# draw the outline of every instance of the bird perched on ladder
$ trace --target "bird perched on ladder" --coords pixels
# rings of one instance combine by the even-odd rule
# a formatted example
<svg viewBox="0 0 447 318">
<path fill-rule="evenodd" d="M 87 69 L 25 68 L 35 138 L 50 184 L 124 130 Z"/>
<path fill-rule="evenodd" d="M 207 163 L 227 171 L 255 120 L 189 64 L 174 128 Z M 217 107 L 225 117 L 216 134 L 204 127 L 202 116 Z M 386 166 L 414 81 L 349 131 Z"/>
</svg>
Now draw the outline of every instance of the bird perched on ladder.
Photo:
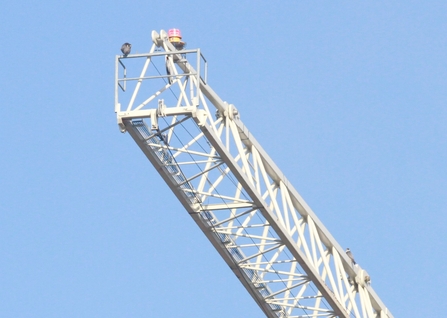
<svg viewBox="0 0 447 318">
<path fill-rule="evenodd" d="M 349 248 L 347 248 L 346 251 L 347 256 L 351 259 L 352 263 L 355 265 L 356 263 L 354 259 L 353 255 Z"/>
<path fill-rule="evenodd" d="M 123 44 L 121 48 L 122 54 L 123 52 L 124 57 L 128 57 L 127 56 L 131 51 L 131 44 L 126 42 L 126 43 Z"/>
</svg>

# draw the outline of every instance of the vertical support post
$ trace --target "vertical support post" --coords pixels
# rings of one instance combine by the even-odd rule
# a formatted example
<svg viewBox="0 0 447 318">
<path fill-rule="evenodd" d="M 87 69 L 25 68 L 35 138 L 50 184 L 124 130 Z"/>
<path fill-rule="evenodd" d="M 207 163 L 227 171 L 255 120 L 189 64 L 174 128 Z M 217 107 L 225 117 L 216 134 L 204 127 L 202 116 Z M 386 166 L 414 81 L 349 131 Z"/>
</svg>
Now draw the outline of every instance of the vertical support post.
<svg viewBox="0 0 447 318">
<path fill-rule="evenodd" d="M 120 111 L 120 105 L 118 101 L 118 80 L 119 76 L 118 67 L 119 56 L 117 55 L 115 58 L 115 88 L 114 86 L 115 92 L 115 113 L 121 112 Z"/>
<path fill-rule="evenodd" d="M 195 98 L 196 100 L 196 107 L 199 103 L 199 99 L 200 85 L 201 85 L 200 80 L 200 73 L 201 69 L 200 64 L 200 58 L 201 54 L 200 49 L 197 49 L 197 94 Z"/>
</svg>

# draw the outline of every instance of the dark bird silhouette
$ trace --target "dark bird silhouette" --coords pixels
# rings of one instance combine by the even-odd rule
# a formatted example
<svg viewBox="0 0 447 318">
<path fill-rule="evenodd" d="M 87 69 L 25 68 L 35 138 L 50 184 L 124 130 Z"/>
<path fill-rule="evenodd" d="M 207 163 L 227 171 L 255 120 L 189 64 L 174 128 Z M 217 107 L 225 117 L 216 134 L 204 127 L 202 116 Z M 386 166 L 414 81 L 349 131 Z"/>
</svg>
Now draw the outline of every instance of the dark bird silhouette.
<svg viewBox="0 0 447 318">
<path fill-rule="evenodd" d="M 126 43 L 123 44 L 121 48 L 122 54 L 123 52 L 124 57 L 128 57 L 127 56 L 131 51 L 131 44 L 126 42 Z"/>
<path fill-rule="evenodd" d="M 349 248 L 347 248 L 346 251 L 347 256 L 351 259 L 352 263 L 355 265 L 356 263 L 354 259 L 353 255 Z"/>
</svg>

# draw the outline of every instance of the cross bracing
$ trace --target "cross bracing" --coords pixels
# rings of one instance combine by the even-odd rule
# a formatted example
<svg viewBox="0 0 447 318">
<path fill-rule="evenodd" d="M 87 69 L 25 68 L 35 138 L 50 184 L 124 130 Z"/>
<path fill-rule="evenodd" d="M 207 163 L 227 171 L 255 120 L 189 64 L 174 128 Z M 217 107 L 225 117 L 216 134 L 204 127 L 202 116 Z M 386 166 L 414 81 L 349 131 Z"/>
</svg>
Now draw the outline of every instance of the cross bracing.
<svg viewBox="0 0 447 318">
<path fill-rule="evenodd" d="M 340 246 L 242 123 L 234 106 L 222 101 L 206 82 L 206 63 L 199 49 L 178 51 L 168 42 L 164 31 L 159 35 L 153 31 L 153 44 L 149 53 L 116 58 L 115 109 L 121 131 L 128 131 L 188 212 L 268 317 L 393 317 L 372 289 L 368 274 L 359 265 L 353 265 Z M 188 61 L 190 55 L 195 63 L 195 67 Z M 165 68 L 169 68 L 169 74 L 165 73 Z"/>
</svg>

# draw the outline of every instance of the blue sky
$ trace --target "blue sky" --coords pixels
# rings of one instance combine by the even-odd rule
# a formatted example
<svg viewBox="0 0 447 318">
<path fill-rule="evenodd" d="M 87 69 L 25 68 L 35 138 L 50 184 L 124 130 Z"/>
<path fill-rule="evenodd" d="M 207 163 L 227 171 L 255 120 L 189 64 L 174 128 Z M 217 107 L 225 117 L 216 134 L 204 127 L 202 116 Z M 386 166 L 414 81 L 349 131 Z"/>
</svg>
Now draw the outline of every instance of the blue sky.
<svg viewBox="0 0 447 318">
<path fill-rule="evenodd" d="M 237 106 L 246 125 L 342 246 L 351 248 L 357 260 L 371 275 L 373 288 L 396 317 L 441 317 L 446 313 L 447 275 L 445 271 L 447 236 L 445 229 L 447 218 L 447 3 L 440 1 L 371 2 L 337 1 L 171 1 L 165 2 L 125 1 L 10 1 L 2 5 L 0 37 L 3 44 L 1 90 L 2 115 L 0 193 L 0 317 L 263 317 L 256 305 L 129 136 L 119 133 L 115 118 L 113 100 L 114 58 L 123 42 L 131 42 L 133 54 L 149 51 L 151 31 L 179 27 L 189 48 L 201 48 L 209 64 L 209 83 L 222 98 Z"/>
</svg>

